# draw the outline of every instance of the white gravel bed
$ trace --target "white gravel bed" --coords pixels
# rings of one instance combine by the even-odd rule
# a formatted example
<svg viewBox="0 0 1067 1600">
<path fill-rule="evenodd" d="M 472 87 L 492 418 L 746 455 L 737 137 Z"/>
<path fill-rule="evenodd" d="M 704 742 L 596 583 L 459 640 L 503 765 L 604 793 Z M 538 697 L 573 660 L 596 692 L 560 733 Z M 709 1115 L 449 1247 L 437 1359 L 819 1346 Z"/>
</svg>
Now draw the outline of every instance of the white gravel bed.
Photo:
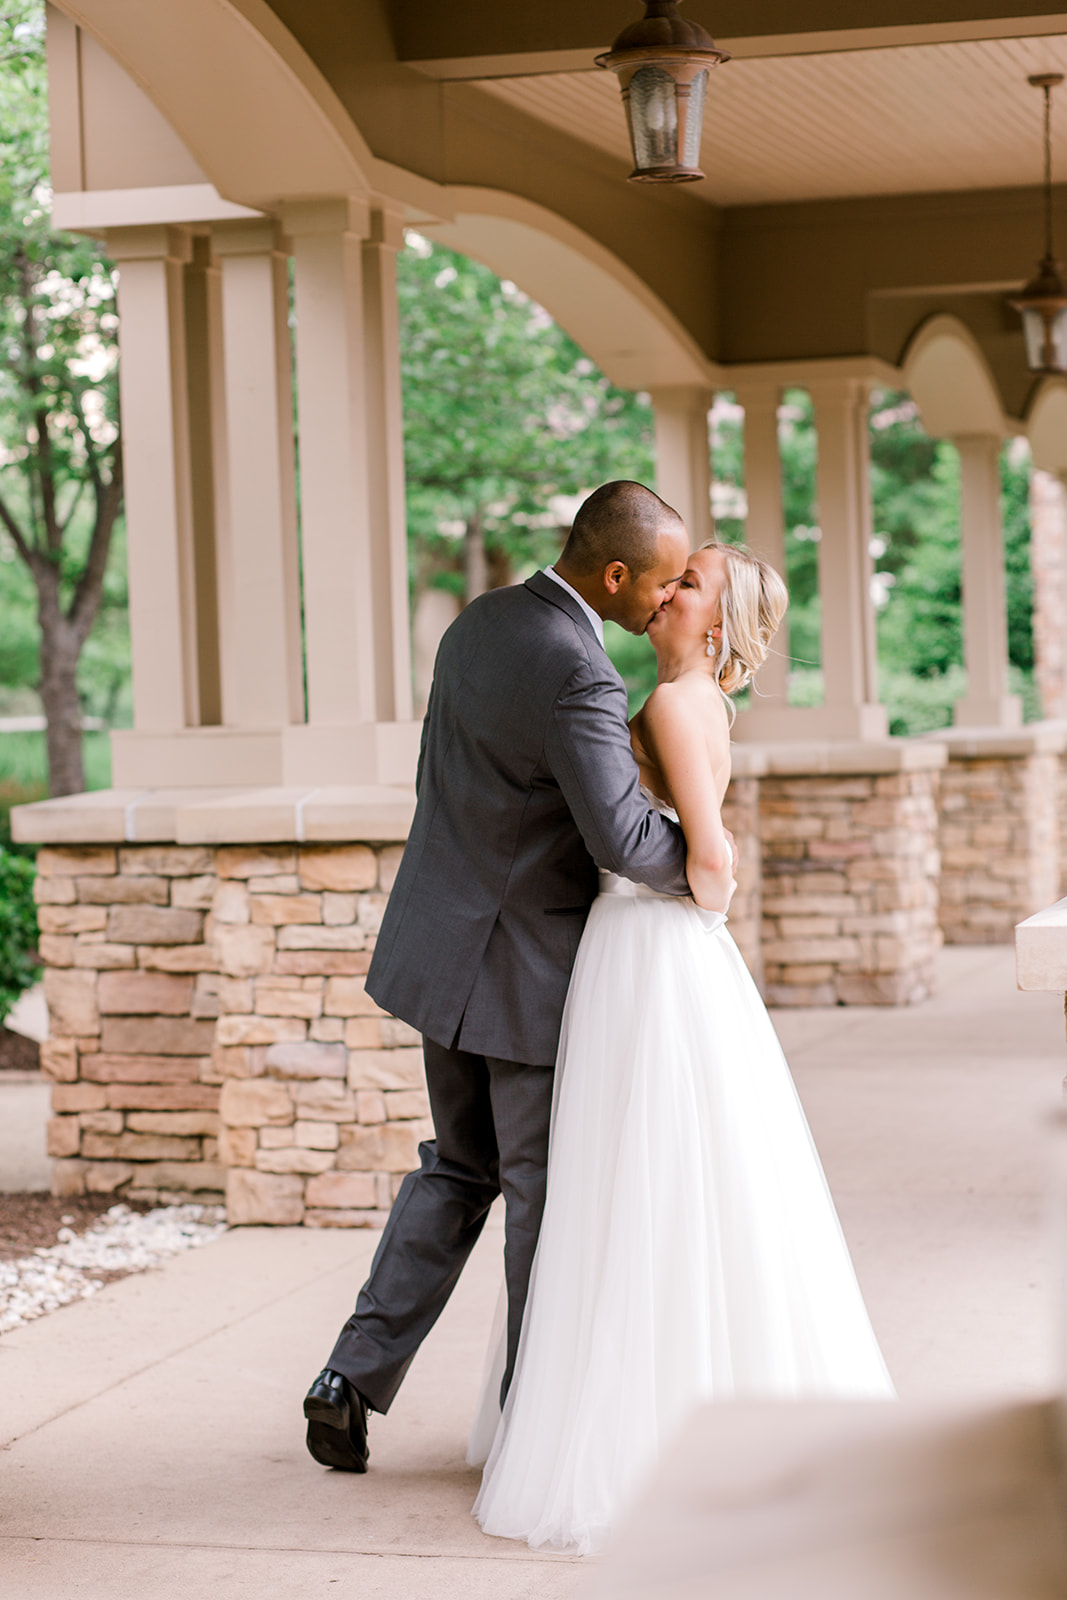
<svg viewBox="0 0 1067 1600">
<path fill-rule="evenodd" d="M 59 1231 L 57 1245 L 37 1249 L 31 1255 L 12 1262 L 0 1262 L 0 1333 L 10 1331 L 73 1301 L 89 1297 L 105 1285 L 96 1274 L 140 1272 L 159 1265 L 177 1253 L 209 1243 L 226 1231 L 225 1212 L 219 1207 L 190 1204 L 161 1207 L 140 1215 L 124 1204 L 116 1204 L 80 1236 L 64 1225 Z"/>
</svg>

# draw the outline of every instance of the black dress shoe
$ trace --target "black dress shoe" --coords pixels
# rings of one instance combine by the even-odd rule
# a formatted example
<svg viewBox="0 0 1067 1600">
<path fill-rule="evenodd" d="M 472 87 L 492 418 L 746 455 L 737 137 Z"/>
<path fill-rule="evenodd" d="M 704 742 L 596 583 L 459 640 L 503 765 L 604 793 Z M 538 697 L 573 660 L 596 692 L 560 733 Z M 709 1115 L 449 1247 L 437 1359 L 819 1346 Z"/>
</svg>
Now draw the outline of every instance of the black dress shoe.
<svg viewBox="0 0 1067 1600">
<path fill-rule="evenodd" d="M 369 1454 L 367 1435 L 367 1406 L 361 1395 L 342 1375 L 330 1369 L 324 1369 L 312 1384 L 302 1404 L 308 1422 L 307 1447 L 314 1460 L 325 1466 L 358 1473 L 366 1473 Z"/>
</svg>

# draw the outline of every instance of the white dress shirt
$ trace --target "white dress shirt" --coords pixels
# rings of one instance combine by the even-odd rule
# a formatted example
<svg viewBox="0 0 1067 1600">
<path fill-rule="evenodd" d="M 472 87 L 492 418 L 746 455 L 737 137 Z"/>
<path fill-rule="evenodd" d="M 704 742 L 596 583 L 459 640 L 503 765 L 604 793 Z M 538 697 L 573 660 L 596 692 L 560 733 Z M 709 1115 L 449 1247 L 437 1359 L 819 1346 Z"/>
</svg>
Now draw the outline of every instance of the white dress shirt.
<svg viewBox="0 0 1067 1600">
<path fill-rule="evenodd" d="M 582 597 L 550 564 L 544 569 L 544 573 L 568 593 L 577 602 L 591 622 L 598 640 L 603 648 L 604 645 L 603 623 L 601 618 Z"/>
</svg>

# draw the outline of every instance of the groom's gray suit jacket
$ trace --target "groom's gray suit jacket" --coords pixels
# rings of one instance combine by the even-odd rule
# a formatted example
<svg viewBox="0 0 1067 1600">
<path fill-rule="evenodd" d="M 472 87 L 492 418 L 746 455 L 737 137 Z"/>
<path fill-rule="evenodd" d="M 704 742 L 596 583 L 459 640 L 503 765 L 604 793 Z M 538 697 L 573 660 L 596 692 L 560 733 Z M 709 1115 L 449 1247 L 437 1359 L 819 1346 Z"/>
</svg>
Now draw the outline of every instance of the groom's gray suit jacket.
<svg viewBox="0 0 1067 1600">
<path fill-rule="evenodd" d="M 378 1004 L 441 1044 L 511 1061 L 548 1064 L 554 1061 L 570 972 L 601 867 L 668 893 L 687 894 L 684 842 L 679 828 L 650 809 L 640 792 L 628 735 L 626 690 L 577 601 L 540 572 L 523 585 L 495 590 L 471 602 L 445 634 L 439 650 L 418 767 L 416 813 L 367 979 L 367 989 Z"/>
</svg>

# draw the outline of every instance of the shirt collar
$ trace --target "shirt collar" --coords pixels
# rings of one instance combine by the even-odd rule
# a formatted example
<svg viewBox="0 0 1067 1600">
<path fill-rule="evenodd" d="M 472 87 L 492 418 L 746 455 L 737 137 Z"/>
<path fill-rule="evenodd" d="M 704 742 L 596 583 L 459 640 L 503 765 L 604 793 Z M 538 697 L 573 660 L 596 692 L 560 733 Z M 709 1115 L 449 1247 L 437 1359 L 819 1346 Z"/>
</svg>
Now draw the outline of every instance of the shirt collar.
<svg viewBox="0 0 1067 1600">
<path fill-rule="evenodd" d="M 592 625 L 599 643 L 604 647 L 603 621 L 584 599 L 550 564 L 544 570 L 545 574 L 567 592 L 580 606 Z"/>
</svg>

